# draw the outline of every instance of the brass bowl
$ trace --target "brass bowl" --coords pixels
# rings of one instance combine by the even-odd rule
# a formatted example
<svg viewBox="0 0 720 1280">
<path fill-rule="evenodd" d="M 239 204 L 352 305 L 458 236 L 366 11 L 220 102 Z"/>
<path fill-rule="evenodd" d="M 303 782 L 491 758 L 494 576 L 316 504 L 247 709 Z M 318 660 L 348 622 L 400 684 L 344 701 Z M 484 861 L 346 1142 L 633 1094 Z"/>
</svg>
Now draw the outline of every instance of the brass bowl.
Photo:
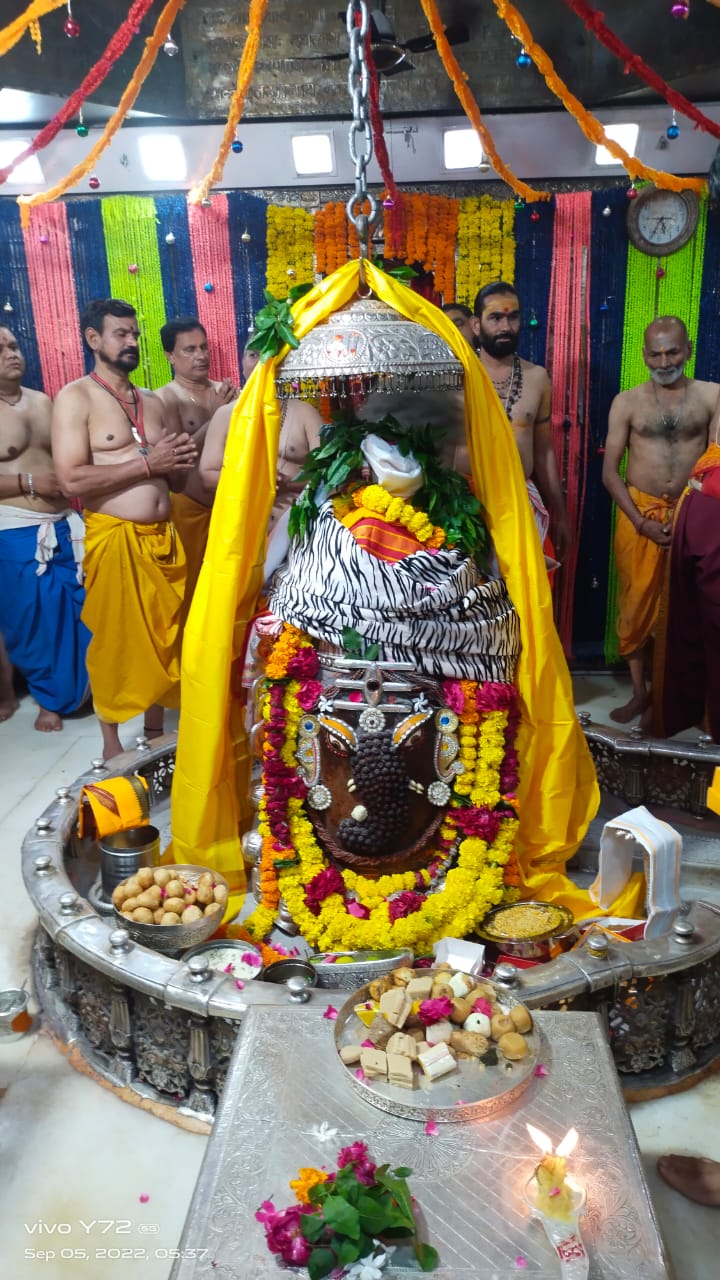
<svg viewBox="0 0 720 1280">
<path fill-rule="evenodd" d="M 114 913 L 119 927 L 124 928 L 133 940 L 163 954 L 172 955 L 205 942 L 220 928 L 225 910 L 186 924 L 169 925 L 147 924 L 131 920 L 122 915 L 114 906 Z M 223 876 L 211 868 L 186 864 L 168 864 L 169 868 L 184 880 L 195 885 L 205 872 L 211 874 L 215 884 L 222 884 L 229 891 L 229 886 Z"/>
<path fill-rule="evenodd" d="M 487 915 L 477 931 L 478 935 L 509 957 L 542 961 L 547 961 L 564 951 L 570 950 L 579 937 L 579 929 L 571 912 L 566 907 L 535 901 L 528 901 L 510 905 L 506 904 L 495 908 Z M 530 926 L 533 912 L 537 917 L 537 928 L 534 932 L 529 928 L 520 936 L 504 930 L 502 923 L 502 914 L 526 907 Z"/>
</svg>

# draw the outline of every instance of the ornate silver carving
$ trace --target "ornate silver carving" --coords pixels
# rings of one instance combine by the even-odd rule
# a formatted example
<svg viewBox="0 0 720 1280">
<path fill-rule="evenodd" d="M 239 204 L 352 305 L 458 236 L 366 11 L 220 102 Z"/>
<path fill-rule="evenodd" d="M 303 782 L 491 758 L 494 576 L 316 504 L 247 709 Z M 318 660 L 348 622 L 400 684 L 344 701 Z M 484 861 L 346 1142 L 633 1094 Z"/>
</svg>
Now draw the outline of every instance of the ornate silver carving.
<svg viewBox="0 0 720 1280">
<path fill-rule="evenodd" d="M 462 366 L 444 341 L 417 323 L 407 320 L 386 303 L 374 298 L 356 300 L 316 326 L 285 359 L 280 367 L 276 386 L 279 397 L 308 396 L 320 390 L 320 382 L 327 384 L 327 394 L 344 394 L 359 390 L 384 392 L 434 390 L 462 387 Z"/>
</svg>

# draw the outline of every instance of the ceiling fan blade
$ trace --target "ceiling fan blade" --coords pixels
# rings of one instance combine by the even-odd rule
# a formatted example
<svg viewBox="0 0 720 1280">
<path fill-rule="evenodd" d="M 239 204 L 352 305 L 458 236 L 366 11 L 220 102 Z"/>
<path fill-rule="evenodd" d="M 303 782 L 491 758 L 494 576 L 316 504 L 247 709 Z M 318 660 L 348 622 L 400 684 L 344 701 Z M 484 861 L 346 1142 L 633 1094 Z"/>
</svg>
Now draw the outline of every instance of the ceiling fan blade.
<svg viewBox="0 0 720 1280">
<path fill-rule="evenodd" d="M 299 55 L 288 59 L 288 61 L 340 61 L 347 60 L 348 56 L 348 52 L 328 54 L 310 55 L 305 56 Z"/>
<path fill-rule="evenodd" d="M 411 63 L 407 58 L 406 58 L 384 71 L 379 70 L 379 74 L 383 75 L 385 79 L 388 78 L 399 73 L 407 71 L 413 71 L 416 69 L 415 64 Z"/>
<path fill-rule="evenodd" d="M 435 46 L 435 40 L 431 32 L 427 32 L 404 43 L 403 47 L 414 53 L 431 51 Z M 454 45 L 468 42 L 470 38 L 469 30 L 465 24 L 450 24 L 444 31 L 449 44 Z"/>
</svg>

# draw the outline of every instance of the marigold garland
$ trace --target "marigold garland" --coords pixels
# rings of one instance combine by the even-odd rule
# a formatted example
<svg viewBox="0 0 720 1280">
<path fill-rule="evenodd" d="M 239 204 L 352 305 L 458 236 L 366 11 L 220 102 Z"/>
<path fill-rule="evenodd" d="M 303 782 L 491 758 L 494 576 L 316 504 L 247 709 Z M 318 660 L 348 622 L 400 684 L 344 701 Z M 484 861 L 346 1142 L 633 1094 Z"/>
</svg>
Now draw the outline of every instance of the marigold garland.
<svg viewBox="0 0 720 1280">
<path fill-rule="evenodd" d="M 509 200 L 501 203 L 485 195 L 480 197 L 468 197 L 459 201 L 457 240 L 456 295 L 458 301 L 472 307 L 478 290 L 485 284 L 501 279 L 513 284 L 515 272 L 514 202 Z"/>
<path fill-rule="evenodd" d="M 267 210 L 267 289 L 277 299 L 286 298 L 293 284 L 312 282 L 313 276 L 314 217 L 303 208 L 292 206 L 276 206 L 270 205 Z"/>
<path fill-rule="evenodd" d="M 22 37 L 27 29 L 35 24 L 41 18 L 66 5 L 67 0 L 33 0 L 24 13 L 16 18 L 6 26 L 0 30 L 0 56 L 9 52 Z"/>
<path fill-rule="evenodd" d="M 219 150 L 209 172 L 197 186 L 193 188 L 188 197 L 190 203 L 198 203 L 207 198 L 211 187 L 220 181 L 244 107 L 246 93 L 250 85 L 260 44 L 261 28 L 269 0 L 251 0 L 246 30 L 247 35 L 239 65 L 236 88 L 232 98 L 227 120 Z"/>
<path fill-rule="evenodd" d="M 316 211 L 313 219 L 314 237 L 315 271 L 321 275 L 328 275 L 347 262 L 349 257 L 348 242 L 348 224 L 346 208 L 342 202 L 335 201 L 327 203 Z"/>
<path fill-rule="evenodd" d="M 443 546 L 446 540 L 446 533 L 440 526 L 433 526 L 426 513 L 418 510 L 398 497 L 394 497 L 379 484 L 372 484 L 355 490 L 352 496 L 354 505 L 358 507 L 364 507 L 386 523 L 403 525 L 420 543 L 425 543 L 428 547 L 439 548 Z"/>
<path fill-rule="evenodd" d="M 518 824 L 512 796 L 503 794 L 503 784 L 516 781 L 514 735 L 518 720 L 516 692 L 512 686 L 470 681 L 446 682 L 444 687 L 449 706 L 457 708 L 460 720 L 460 761 L 464 769 L 455 782 L 453 805 L 441 824 L 439 846 L 425 869 L 371 877 L 329 866 L 304 807 L 304 791 L 295 785 L 286 788 L 284 803 L 280 804 L 278 756 L 288 774 L 297 749 L 299 725 L 302 714 L 300 672 L 309 673 L 317 660 L 311 640 L 296 629 L 285 625 L 265 666 L 270 688 L 262 710 L 267 723 L 260 823 L 263 836 L 261 871 L 263 902 L 244 923 L 252 938 L 262 939 L 271 929 L 277 911 L 274 905 L 281 897 L 307 943 L 327 950 L 403 946 L 422 952 L 442 935 L 463 936 L 475 929 L 492 905 L 517 897 L 518 870 L 513 851 Z"/>
<path fill-rule="evenodd" d="M 46 191 L 18 197 L 21 224 L 24 229 L 29 226 L 31 207 L 52 202 L 77 183 L 93 169 L 98 158 L 106 149 L 122 125 L 128 113 L 132 108 L 143 84 L 154 64 L 160 50 L 167 39 L 178 14 L 185 4 L 185 0 L 169 0 L 160 14 L 152 35 L 146 40 L 145 49 L 136 69 L 121 98 L 116 110 L 108 121 L 100 137 L 83 161 L 77 165 L 57 184 Z"/>
<path fill-rule="evenodd" d="M 500 177 L 504 179 L 515 193 L 529 202 L 550 199 L 550 192 L 536 190 L 518 178 L 504 162 L 495 148 L 492 136 L 484 123 L 478 106 L 467 84 L 467 73 L 463 72 L 452 51 L 445 34 L 445 28 L 434 0 L 421 0 L 422 7 L 432 32 L 439 55 L 456 94 L 470 122 L 480 139 L 484 153 Z"/>
<path fill-rule="evenodd" d="M 675 191 L 692 190 L 701 194 L 708 187 L 703 179 L 675 176 L 645 165 L 622 148 L 619 143 L 608 137 L 600 121 L 584 108 L 582 103 L 574 96 L 555 70 L 553 62 L 541 46 L 535 43 L 531 30 L 515 7 L 506 0 L 492 0 L 498 12 L 512 34 L 519 39 L 550 89 L 574 118 L 587 139 L 596 146 L 604 146 L 619 161 L 634 180 L 643 179 L 651 181 L 658 187 Z M 424 7 L 430 0 L 420 0 Z"/>
</svg>

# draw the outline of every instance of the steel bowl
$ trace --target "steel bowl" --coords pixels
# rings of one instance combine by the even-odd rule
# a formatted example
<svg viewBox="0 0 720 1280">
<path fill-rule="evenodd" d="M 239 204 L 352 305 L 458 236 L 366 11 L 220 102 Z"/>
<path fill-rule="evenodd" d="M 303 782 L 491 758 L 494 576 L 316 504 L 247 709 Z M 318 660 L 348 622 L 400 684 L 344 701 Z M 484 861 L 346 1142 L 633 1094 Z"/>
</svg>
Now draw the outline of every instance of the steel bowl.
<svg viewBox="0 0 720 1280">
<path fill-rule="evenodd" d="M 276 984 L 281 984 L 292 978 L 301 978 L 308 987 L 314 987 L 318 985 L 317 974 L 314 969 L 306 960 L 292 957 L 287 957 L 268 965 L 263 974 L 264 981 Z"/>
<path fill-rule="evenodd" d="M 207 942 L 194 947 L 184 955 L 183 959 L 186 963 L 192 956 L 203 956 L 208 959 L 211 971 L 218 974 L 227 973 L 229 978 L 237 978 L 244 982 L 256 979 L 263 975 L 262 957 L 260 952 L 253 944 L 237 939 L 219 939 Z M 242 972 L 228 970 L 228 965 L 235 965 L 248 953 L 260 962 L 253 966 L 247 965 Z"/>
<path fill-rule="evenodd" d="M 32 1020 L 28 1010 L 28 993 L 23 989 L 9 989 L 0 992 L 0 1039 L 7 1041 L 18 1039 L 30 1028 Z"/>
<path fill-rule="evenodd" d="M 409 949 L 395 949 L 393 950 L 369 950 L 349 952 L 321 953 L 307 958 L 317 975 L 317 983 L 321 988 L 353 990 L 373 980 L 384 976 L 396 968 L 413 964 L 413 952 Z M 328 954 L 334 957 L 330 962 L 327 958 Z"/>
<path fill-rule="evenodd" d="M 513 958 L 541 961 L 547 961 L 572 948 L 580 937 L 580 931 L 571 912 L 566 907 L 534 901 L 514 904 L 538 910 L 538 914 L 546 913 L 549 907 L 559 915 L 551 927 L 538 927 L 537 933 L 525 934 L 521 937 L 507 935 L 496 922 L 501 913 L 509 909 L 507 904 L 497 907 L 487 915 L 477 931 L 478 935 L 504 955 Z"/>
<path fill-rule="evenodd" d="M 147 924 L 134 921 L 122 915 L 115 906 L 113 910 L 119 926 L 125 930 L 133 940 L 163 954 L 172 955 L 198 945 L 208 940 L 220 927 L 223 917 L 222 912 L 187 924 L 169 925 Z M 169 864 L 167 865 L 183 879 L 195 885 L 203 873 L 208 872 L 213 876 L 214 883 L 223 885 L 229 891 L 229 887 L 224 877 L 211 868 L 184 864 Z"/>
</svg>

